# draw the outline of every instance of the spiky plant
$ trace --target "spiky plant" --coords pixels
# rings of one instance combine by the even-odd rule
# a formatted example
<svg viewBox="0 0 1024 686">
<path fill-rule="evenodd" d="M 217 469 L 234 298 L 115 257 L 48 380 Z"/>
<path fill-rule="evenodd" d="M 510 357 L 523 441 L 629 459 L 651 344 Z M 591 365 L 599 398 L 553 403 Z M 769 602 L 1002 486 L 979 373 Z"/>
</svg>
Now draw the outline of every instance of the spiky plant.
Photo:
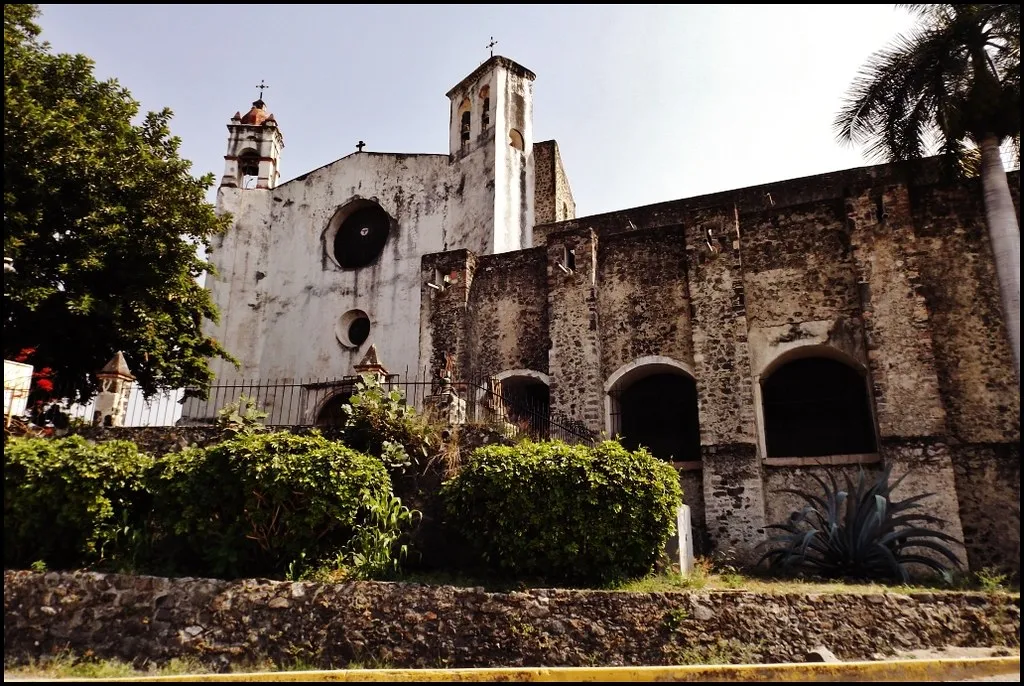
<svg viewBox="0 0 1024 686">
<path fill-rule="evenodd" d="M 790 515 L 789 521 L 766 527 L 781 532 L 768 538 L 762 545 L 771 547 L 758 559 L 758 564 L 766 561 L 770 569 L 789 571 L 803 570 L 834 578 L 857 578 L 909 580 L 908 565 L 919 564 L 940 573 L 948 569 L 941 561 L 921 554 L 923 548 L 934 551 L 958 566 L 961 560 L 942 542 L 958 543 L 951 535 L 925 526 L 944 522 L 936 516 L 911 511 L 921 507 L 921 501 L 934 494 L 924 493 L 893 502 L 891 495 L 907 475 L 890 484 L 891 467 L 886 467 L 871 484 L 862 469 L 856 482 L 847 474 L 845 490 L 840 488 L 833 474 L 828 473 L 828 483 L 817 475 L 810 474 L 822 488 L 821 495 L 795 489 L 779 489 L 798 496 L 806 503 L 802 509 Z"/>
</svg>

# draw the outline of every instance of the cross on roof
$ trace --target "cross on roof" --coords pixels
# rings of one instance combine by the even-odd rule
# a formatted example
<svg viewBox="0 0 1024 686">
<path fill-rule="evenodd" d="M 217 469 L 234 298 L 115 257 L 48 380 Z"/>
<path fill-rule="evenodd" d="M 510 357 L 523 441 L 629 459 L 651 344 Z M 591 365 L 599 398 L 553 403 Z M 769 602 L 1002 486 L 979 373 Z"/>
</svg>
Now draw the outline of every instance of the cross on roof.
<svg viewBox="0 0 1024 686">
<path fill-rule="evenodd" d="M 486 46 L 490 51 L 490 56 L 493 57 L 493 48 L 498 42 L 491 35 L 489 44 Z"/>
<path fill-rule="evenodd" d="M 356 146 L 358 152 L 362 152 L 366 144 L 361 140 L 359 140 Z"/>
<path fill-rule="evenodd" d="M 265 84 L 264 80 L 262 78 L 260 84 L 256 87 L 260 89 L 259 99 L 262 100 L 263 92 L 265 89 L 269 88 L 269 86 Z"/>
</svg>

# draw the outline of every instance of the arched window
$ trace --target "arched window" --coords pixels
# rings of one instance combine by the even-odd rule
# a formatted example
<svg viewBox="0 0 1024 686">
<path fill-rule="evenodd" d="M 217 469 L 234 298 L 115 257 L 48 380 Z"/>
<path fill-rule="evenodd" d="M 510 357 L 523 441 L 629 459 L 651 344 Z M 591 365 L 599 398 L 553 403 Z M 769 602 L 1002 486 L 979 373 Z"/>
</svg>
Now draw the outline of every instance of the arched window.
<svg viewBox="0 0 1024 686">
<path fill-rule="evenodd" d="M 761 383 L 766 453 L 768 457 L 817 457 L 872 453 L 876 451 L 875 433 L 865 377 L 856 369 L 838 360 L 824 357 L 802 357 L 783 364 L 770 373 Z"/>
<path fill-rule="evenodd" d="M 511 147 L 521 151 L 524 151 L 525 146 L 522 134 L 516 129 L 511 129 L 509 133 L 509 143 Z"/>
<path fill-rule="evenodd" d="M 485 85 L 480 90 L 479 96 L 482 102 L 481 121 L 481 129 L 486 129 L 490 124 L 490 109 L 489 86 Z"/>
<path fill-rule="evenodd" d="M 470 140 L 471 128 L 471 102 L 468 98 L 464 98 L 459 108 L 460 126 L 460 140 L 463 145 L 467 144 Z"/>
<path fill-rule="evenodd" d="M 613 374 L 606 386 L 608 390 L 609 433 L 619 436 L 621 443 L 632 451 L 643 445 L 653 456 L 678 463 L 700 460 L 700 440 L 696 382 L 681 365 L 667 358 L 653 356 L 635 361 Z"/>
<path fill-rule="evenodd" d="M 258 182 L 260 157 L 258 153 L 253 150 L 246 150 L 238 157 L 238 164 L 240 181 L 239 186 L 242 188 L 255 188 Z"/>
</svg>

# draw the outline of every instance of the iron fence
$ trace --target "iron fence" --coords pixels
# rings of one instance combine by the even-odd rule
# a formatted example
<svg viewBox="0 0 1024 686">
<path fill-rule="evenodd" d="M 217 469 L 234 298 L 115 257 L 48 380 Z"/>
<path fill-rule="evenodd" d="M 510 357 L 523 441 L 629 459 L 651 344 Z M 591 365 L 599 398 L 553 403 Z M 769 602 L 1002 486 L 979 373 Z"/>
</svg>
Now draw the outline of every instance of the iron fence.
<svg viewBox="0 0 1024 686">
<path fill-rule="evenodd" d="M 133 384 L 128 397 L 124 426 L 194 426 L 213 425 L 224 408 L 251 399 L 256 409 L 266 415 L 261 421 L 271 427 L 298 426 L 338 426 L 345 420 L 342 408 L 358 390 L 360 375 L 326 378 L 284 379 L 241 379 L 212 384 L 203 394 L 200 389 L 179 389 L 147 397 Z M 381 379 L 381 389 L 388 393 L 396 393 L 400 402 L 420 413 L 454 424 L 486 425 L 510 438 L 525 436 L 538 440 L 556 439 L 571 443 L 593 443 L 597 437 L 580 422 L 551 411 L 546 393 L 530 395 L 513 388 L 504 388 L 492 378 L 446 382 L 424 376 L 412 379 L 389 374 Z M 36 423 L 56 425 L 63 422 L 97 423 L 95 400 L 85 404 L 56 404 L 31 416 Z"/>
</svg>

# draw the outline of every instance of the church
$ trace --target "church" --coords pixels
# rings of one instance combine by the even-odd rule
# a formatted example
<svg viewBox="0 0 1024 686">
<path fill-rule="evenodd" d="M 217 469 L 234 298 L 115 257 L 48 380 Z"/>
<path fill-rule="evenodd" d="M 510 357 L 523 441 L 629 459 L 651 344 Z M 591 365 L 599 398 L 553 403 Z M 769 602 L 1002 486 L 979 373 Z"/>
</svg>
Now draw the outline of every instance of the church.
<svg viewBox="0 0 1024 686">
<path fill-rule="evenodd" d="M 282 129 L 261 99 L 231 118 L 216 210 L 234 217 L 230 231 L 215 240 L 210 257 L 218 272 L 207 282 L 222 318 L 208 329 L 241 363 L 241 369 L 214 360 L 218 384 L 241 378 L 288 380 L 353 375 L 372 347 L 378 364 L 402 375 L 497 380 L 505 387 L 540 398 L 553 415 L 634 446 L 644 445 L 677 467 L 701 549 L 750 559 L 768 524 L 784 520 L 799 502 L 780 488 L 814 488 L 813 475 L 846 475 L 892 466 L 894 478 L 908 473 L 901 494 L 931 493 L 926 507 L 959 542 L 961 558 L 974 570 L 993 565 L 1019 570 L 1020 394 L 1003 320 L 979 183 L 943 181 L 934 165 L 877 165 L 579 218 L 556 141 L 535 141 L 532 123 L 534 72 L 496 54 L 450 89 L 449 151 L 439 154 L 355 152 L 281 184 Z M 1019 209 L 1019 172 L 1011 173 L 1011 187 Z M 308 407 L 310 424 L 325 406 Z"/>
</svg>

